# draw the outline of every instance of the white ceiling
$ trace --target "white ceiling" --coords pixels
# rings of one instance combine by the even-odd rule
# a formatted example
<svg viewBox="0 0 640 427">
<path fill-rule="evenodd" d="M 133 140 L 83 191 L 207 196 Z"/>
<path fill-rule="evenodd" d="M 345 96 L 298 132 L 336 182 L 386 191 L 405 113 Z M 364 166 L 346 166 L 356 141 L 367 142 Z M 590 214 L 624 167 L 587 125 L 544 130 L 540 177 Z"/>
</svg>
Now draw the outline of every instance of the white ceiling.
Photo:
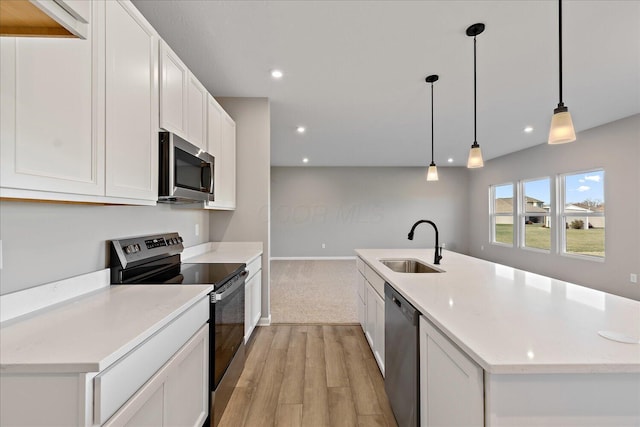
<svg viewBox="0 0 640 427">
<path fill-rule="evenodd" d="M 466 27 L 477 22 L 485 23 L 486 31 L 477 37 L 478 140 L 486 160 L 546 142 L 551 115 L 558 102 L 557 2 L 553 0 L 522 1 L 242 1 L 132 0 L 139 9 L 214 96 L 267 97 L 271 100 L 271 165 L 300 166 L 302 157 L 309 157 L 309 166 L 421 166 L 430 163 L 430 87 L 423 79 L 430 74 L 441 75 L 434 87 L 435 162 L 439 165 L 465 166 L 469 148 L 473 141 L 473 39 L 465 35 Z M 563 2 L 564 98 L 578 132 L 640 112 L 640 1 L 570 0 Z M 275 68 L 283 70 L 284 78 L 275 82 L 268 73 Z M 308 127 L 305 135 L 296 134 L 298 124 Z M 534 126 L 531 135 L 522 131 L 526 125 Z"/>
</svg>

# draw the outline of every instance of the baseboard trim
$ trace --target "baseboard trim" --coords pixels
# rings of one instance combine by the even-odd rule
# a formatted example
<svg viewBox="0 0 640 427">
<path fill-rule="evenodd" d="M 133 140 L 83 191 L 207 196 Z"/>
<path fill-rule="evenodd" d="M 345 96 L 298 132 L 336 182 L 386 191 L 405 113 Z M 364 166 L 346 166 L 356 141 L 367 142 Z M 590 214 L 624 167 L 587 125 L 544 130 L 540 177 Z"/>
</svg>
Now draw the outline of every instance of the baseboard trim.
<svg viewBox="0 0 640 427">
<path fill-rule="evenodd" d="M 257 326 L 267 326 L 271 325 L 271 315 L 267 316 L 269 317 L 261 317 L 257 324 Z"/>
<path fill-rule="evenodd" d="M 355 260 L 357 256 L 328 256 L 326 257 L 271 257 L 270 260 L 277 260 L 275 261 L 282 260 L 320 260 L 318 261 L 327 260 Z"/>
</svg>

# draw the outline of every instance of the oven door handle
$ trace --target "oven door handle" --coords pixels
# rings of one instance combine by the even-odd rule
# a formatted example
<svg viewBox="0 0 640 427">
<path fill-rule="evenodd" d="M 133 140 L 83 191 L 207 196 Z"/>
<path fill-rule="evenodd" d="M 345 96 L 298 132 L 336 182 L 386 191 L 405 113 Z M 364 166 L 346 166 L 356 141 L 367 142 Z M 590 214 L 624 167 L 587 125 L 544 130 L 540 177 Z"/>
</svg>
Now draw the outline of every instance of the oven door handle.
<svg viewBox="0 0 640 427">
<path fill-rule="evenodd" d="M 233 279 L 233 283 L 226 288 L 223 292 L 215 294 L 215 302 L 220 301 L 226 298 L 237 291 L 239 287 L 243 286 L 245 283 L 245 279 L 248 274 L 248 270 L 245 270 Z"/>
</svg>

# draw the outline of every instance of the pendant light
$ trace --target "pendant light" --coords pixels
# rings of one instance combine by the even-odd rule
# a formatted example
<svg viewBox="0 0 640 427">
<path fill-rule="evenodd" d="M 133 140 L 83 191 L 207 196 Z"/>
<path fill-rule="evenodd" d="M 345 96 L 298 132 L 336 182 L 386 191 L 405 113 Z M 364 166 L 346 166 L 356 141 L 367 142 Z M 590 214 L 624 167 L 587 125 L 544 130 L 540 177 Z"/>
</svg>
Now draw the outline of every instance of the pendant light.
<svg viewBox="0 0 640 427">
<path fill-rule="evenodd" d="M 467 168 L 479 168 L 484 166 L 481 150 L 479 145 L 477 142 L 477 104 L 476 95 L 477 91 L 476 86 L 476 36 L 480 34 L 484 31 L 485 27 L 484 23 L 476 23 L 467 28 L 466 35 L 474 38 L 474 112 L 474 140 L 469 153 Z"/>
<path fill-rule="evenodd" d="M 549 144 L 560 144 L 572 142 L 576 140 L 575 132 L 570 114 L 562 99 L 562 13 L 562 1 L 558 0 L 559 10 L 559 93 L 559 102 L 557 108 L 554 109 L 554 114 L 552 118 L 548 141 Z"/>
<path fill-rule="evenodd" d="M 427 172 L 426 177 L 426 181 L 438 181 L 438 174 L 436 165 L 434 161 L 434 122 L 433 115 L 434 117 L 433 102 L 433 83 L 439 79 L 439 75 L 428 75 L 425 80 L 426 82 L 431 84 L 431 148 L 432 160 Z"/>
</svg>

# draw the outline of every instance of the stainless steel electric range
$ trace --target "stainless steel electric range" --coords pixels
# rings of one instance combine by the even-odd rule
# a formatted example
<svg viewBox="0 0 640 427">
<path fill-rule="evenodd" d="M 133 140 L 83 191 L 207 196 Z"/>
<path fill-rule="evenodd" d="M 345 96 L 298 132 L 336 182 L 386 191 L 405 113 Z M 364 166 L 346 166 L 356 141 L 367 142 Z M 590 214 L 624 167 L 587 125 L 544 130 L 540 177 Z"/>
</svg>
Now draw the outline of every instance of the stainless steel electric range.
<svg viewBox="0 0 640 427">
<path fill-rule="evenodd" d="M 246 264 L 240 263 L 181 263 L 181 254 L 183 250 L 183 240 L 177 232 L 167 233 L 111 240 L 110 245 L 111 284 L 181 284 L 186 286 L 196 284 L 210 284 L 215 287 L 210 297 L 209 342 L 210 349 L 209 354 L 209 417 L 204 425 L 216 426 L 220 419 L 244 366 L 245 357 L 244 340 L 244 323 Z"/>
</svg>

